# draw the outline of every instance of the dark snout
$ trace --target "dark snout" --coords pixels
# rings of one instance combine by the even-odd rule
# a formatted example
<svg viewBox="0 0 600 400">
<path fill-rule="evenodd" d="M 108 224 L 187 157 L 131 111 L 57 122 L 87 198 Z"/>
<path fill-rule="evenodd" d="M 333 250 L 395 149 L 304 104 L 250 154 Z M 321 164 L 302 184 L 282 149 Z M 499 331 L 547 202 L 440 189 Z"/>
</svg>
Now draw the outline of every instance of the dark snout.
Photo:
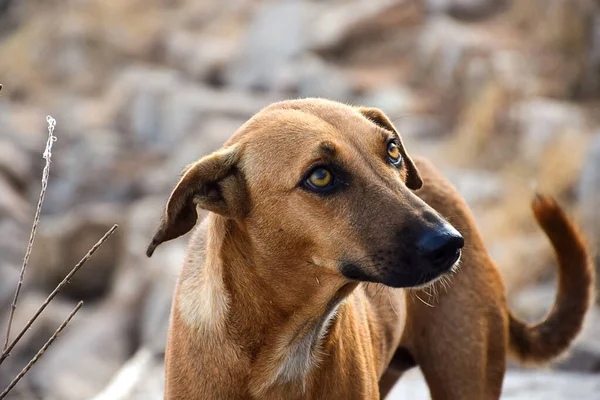
<svg viewBox="0 0 600 400">
<path fill-rule="evenodd" d="M 375 252 L 368 262 L 342 262 L 340 268 L 343 275 L 352 280 L 364 281 L 381 283 L 393 287 L 418 287 L 426 284 L 438 278 L 451 270 L 459 260 L 464 243 L 462 235 L 451 225 L 436 214 L 426 214 L 415 223 L 404 226 L 397 231 L 389 248 L 385 248 Z"/>
<path fill-rule="evenodd" d="M 460 257 L 462 247 L 464 246 L 464 240 L 461 234 L 453 227 L 447 223 L 442 223 L 436 227 L 428 229 L 422 234 L 416 243 L 416 251 L 420 259 L 419 262 L 424 268 L 428 268 L 433 272 L 445 272 L 452 268 Z"/>
</svg>

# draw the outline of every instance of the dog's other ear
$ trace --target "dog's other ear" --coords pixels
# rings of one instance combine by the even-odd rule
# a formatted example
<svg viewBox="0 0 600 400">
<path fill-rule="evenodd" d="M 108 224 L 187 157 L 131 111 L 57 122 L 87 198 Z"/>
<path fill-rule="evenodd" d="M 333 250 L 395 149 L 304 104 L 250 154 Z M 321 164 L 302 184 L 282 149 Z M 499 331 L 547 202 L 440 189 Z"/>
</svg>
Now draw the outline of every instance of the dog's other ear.
<svg viewBox="0 0 600 400">
<path fill-rule="evenodd" d="M 423 184 L 420 174 L 413 161 L 408 154 L 395 127 L 386 115 L 378 108 L 359 107 L 359 112 L 368 119 L 377 125 L 396 134 L 401 143 L 400 150 L 404 160 L 407 169 L 406 186 L 413 190 L 417 190 L 421 188 Z"/>
<path fill-rule="evenodd" d="M 172 240 L 189 232 L 195 225 L 197 221 L 197 215 L 196 206 L 230 218 L 241 218 L 245 215 L 247 208 L 245 183 L 237 167 L 240 156 L 240 151 L 235 145 L 216 152 L 201 159 L 185 168 L 179 181 L 169 197 L 161 223 L 146 251 L 146 255 L 150 257 L 158 245 L 166 241 Z"/>
</svg>

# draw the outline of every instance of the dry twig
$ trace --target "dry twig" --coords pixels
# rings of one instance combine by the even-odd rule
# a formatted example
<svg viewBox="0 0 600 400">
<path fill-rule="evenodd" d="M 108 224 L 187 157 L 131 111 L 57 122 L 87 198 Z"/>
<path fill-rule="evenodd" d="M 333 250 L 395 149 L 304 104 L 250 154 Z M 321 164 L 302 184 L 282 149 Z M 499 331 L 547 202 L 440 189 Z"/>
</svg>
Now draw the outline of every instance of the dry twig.
<svg viewBox="0 0 600 400">
<path fill-rule="evenodd" d="M 56 123 L 55 119 L 48 115 L 46 119 L 48 123 L 48 138 L 43 156 L 46 161 L 42 176 L 42 186 L 34 218 L 34 220 L 28 244 L 21 269 L 14 297 L 11 306 L 8 322 L 5 341 L 3 350 L 6 350 L 9 344 L 11 328 L 18 299 L 23 282 L 24 275 L 28 264 L 39 222 L 41 209 L 44 199 L 48 182 L 52 146 L 56 139 L 53 133 Z"/>
<path fill-rule="evenodd" d="M 8 394 L 14 387 L 27 373 L 32 367 L 39 359 L 54 341 L 61 333 L 73 317 L 79 310 L 84 302 L 80 301 L 64 322 L 60 326 L 50 338 L 38 352 L 21 371 L 11 382 L 8 386 L 0 395 L 0 400 L 5 398 Z"/>
<path fill-rule="evenodd" d="M 51 294 L 47 298 L 34 315 L 16 337 L 4 351 L 0 357 L 0 365 L 7 358 L 14 347 L 22 337 L 29 329 L 38 317 L 53 299 L 69 282 L 72 277 L 103 244 L 114 232 L 119 226 L 115 224 L 112 228 L 107 231 L 104 235 L 88 252 L 65 277 L 57 286 Z"/>
</svg>

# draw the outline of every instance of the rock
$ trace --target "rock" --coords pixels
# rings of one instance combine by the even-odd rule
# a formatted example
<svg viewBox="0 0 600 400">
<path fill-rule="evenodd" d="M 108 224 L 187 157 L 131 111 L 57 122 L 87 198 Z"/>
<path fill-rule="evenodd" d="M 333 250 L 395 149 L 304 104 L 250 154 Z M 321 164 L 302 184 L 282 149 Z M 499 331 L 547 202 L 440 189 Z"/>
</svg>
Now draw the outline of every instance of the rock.
<svg viewBox="0 0 600 400">
<path fill-rule="evenodd" d="M 0 138 L 0 175 L 4 175 L 9 180 L 13 186 L 20 191 L 23 190 L 31 177 L 32 167 L 31 161 L 27 154 L 17 145 L 13 142 L 5 139 Z"/>
<path fill-rule="evenodd" d="M 174 187 L 182 170 L 188 165 L 220 148 L 225 142 L 245 121 L 237 118 L 218 116 L 208 116 L 198 122 L 198 126 L 190 131 L 180 144 L 173 149 L 171 156 L 162 163 L 156 163 L 143 170 L 139 171 L 139 176 L 136 180 L 142 192 L 152 194 L 164 193 L 165 197 Z"/>
<path fill-rule="evenodd" d="M 9 218 L 2 218 L 0 221 L 0 237 L 4 238 L 0 242 L 0 254 L 2 254 L 2 262 L 14 267 L 21 266 L 26 249 L 29 237 L 29 234 L 31 227 L 18 222 Z"/>
<path fill-rule="evenodd" d="M 415 141 L 423 142 L 427 140 L 433 141 L 440 138 L 446 133 L 445 130 L 446 125 L 443 119 L 435 115 L 404 115 L 404 116 L 395 121 L 394 123 L 399 131 L 403 138 L 409 137 L 414 138 Z M 439 145 L 443 142 L 439 141 Z"/>
<path fill-rule="evenodd" d="M 510 308 L 517 316 L 528 322 L 532 323 L 541 321 L 547 314 L 550 310 L 554 302 L 556 295 L 556 282 L 539 284 L 534 286 L 528 286 L 511 296 L 509 300 Z"/>
<path fill-rule="evenodd" d="M 255 95 L 237 90 L 215 90 L 186 80 L 170 70 L 155 70 L 139 68 L 131 68 L 118 77 L 109 95 L 118 129 L 129 136 L 129 146 L 133 149 L 155 150 L 165 152 L 177 146 L 191 132 L 196 132 L 203 119 L 219 115 L 235 117 L 246 120 L 262 108 L 279 99 L 275 96 Z"/>
<path fill-rule="evenodd" d="M 423 27 L 415 45 L 415 49 L 413 68 L 413 79 L 434 87 L 438 90 L 446 92 L 472 94 L 478 92 L 483 84 L 493 78 L 493 65 L 489 55 L 506 47 L 505 42 L 497 40 L 494 35 L 478 27 L 443 16 L 437 16 L 428 20 Z"/>
<path fill-rule="evenodd" d="M 167 64 L 182 72 L 187 76 L 196 81 L 204 81 L 209 84 L 218 85 L 222 82 L 225 67 L 233 56 L 235 48 L 235 42 L 229 39 L 218 37 L 207 37 L 200 35 L 195 35 L 183 30 L 178 30 L 169 34 L 165 40 L 165 56 Z"/>
<path fill-rule="evenodd" d="M 164 354 L 167 338 L 167 334 L 169 322 L 172 298 L 175 290 L 176 283 L 187 248 L 184 241 L 174 244 L 170 244 L 161 249 L 160 255 L 156 252 L 157 258 L 151 264 L 150 279 L 151 281 L 149 291 L 142 306 L 141 317 L 141 327 L 140 337 L 141 343 L 155 354 Z"/>
<path fill-rule="evenodd" d="M 399 56 L 414 51 L 413 47 L 419 31 L 426 18 L 426 11 L 422 0 L 396 1 L 387 1 L 356 1 L 325 9 L 318 13 L 314 19 L 313 26 L 307 31 L 309 49 L 314 50 L 328 59 L 332 59 L 341 64 L 366 64 L 373 68 L 371 60 L 377 59 L 377 64 L 396 61 L 393 65 L 397 67 Z"/>
<path fill-rule="evenodd" d="M 427 0 L 427 5 L 430 10 L 434 12 L 443 12 L 447 13 L 455 18 L 472 21 L 473 20 L 483 19 L 491 16 L 506 8 L 508 1 L 504 0 Z"/>
<path fill-rule="evenodd" d="M 2 365 L 2 374 L 0 374 L 0 387 L 6 387 L 9 383 L 31 359 L 62 323 L 73 309 L 75 304 L 60 298 L 55 298 L 48 306 L 22 338 L 11 354 Z M 11 338 L 15 337 L 19 331 L 23 328 L 47 297 L 47 294 L 28 290 L 28 286 L 24 285 L 20 295 L 17 309 L 13 323 Z M 29 373 L 15 388 L 14 398 L 33 398 L 31 397 L 19 397 L 18 393 L 28 394 L 36 391 Z M 84 308 L 79 311 L 64 332 L 65 333 L 88 320 L 88 310 Z M 2 313 L 0 321 L 0 328 L 3 333 L 2 340 L 4 340 L 4 334 L 8 317 L 8 313 Z M 62 334 L 55 342 L 55 346 L 63 340 Z M 36 364 L 34 369 L 39 368 L 40 364 Z M 13 291 L 15 286 L 13 283 Z"/>
<path fill-rule="evenodd" d="M 595 400 L 600 389 L 600 381 L 596 374 L 584 374 L 564 373 L 535 370 L 530 371 L 508 371 L 505 378 L 501 400 L 561 400 L 568 399 Z M 421 373 L 418 369 L 413 369 L 404 375 L 388 396 L 386 400 L 392 400 L 408 398 L 416 400 L 422 400 L 429 399 L 429 391 Z"/>
<path fill-rule="evenodd" d="M 1 315 L 10 310 L 10 305 L 13 299 L 19 277 L 19 273 L 20 269 L 15 265 L 11 265 L 2 261 L 0 264 L 0 315 Z"/>
<path fill-rule="evenodd" d="M 556 260 L 546 237 L 540 233 L 534 234 L 515 234 L 508 238 L 494 240 L 488 248 L 490 256 L 496 263 L 503 278 L 507 297 L 511 298 L 512 294 L 517 292 L 531 284 L 537 283 L 543 278 L 551 276 L 556 273 Z"/>
<path fill-rule="evenodd" d="M 562 373 L 542 371 L 533 371 L 531 372 L 507 373 L 506 382 L 503 389 L 502 400 L 553 400 L 572 399 L 591 400 L 595 399 L 600 388 L 600 382 L 595 374 L 584 374 Z"/>
<path fill-rule="evenodd" d="M 30 379 L 39 392 L 45 393 L 44 398 L 50 400 L 78 400 L 84 398 L 90 398 L 100 391 L 120 367 L 131 355 L 135 347 L 134 325 L 136 313 L 133 300 L 116 302 L 108 301 L 104 303 L 96 310 L 91 313 L 89 320 L 75 327 L 71 327 L 61 335 L 61 339 L 50 348 L 39 362 L 37 368 L 31 371 Z"/>
<path fill-rule="evenodd" d="M 128 157 L 135 158 L 135 154 L 128 153 L 121 135 L 112 130 L 98 129 L 85 129 L 70 141 L 65 141 L 55 148 L 53 155 L 50 179 L 44 205 L 44 212 L 51 214 L 65 213 L 74 208 L 81 207 L 88 203 L 124 203 L 135 196 L 133 185 L 124 176 L 128 172 L 119 170 L 121 160 Z M 112 189 L 106 191 L 107 186 Z"/>
<path fill-rule="evenodd" d="M 598 206 L 600 203 L 600 134 L 597 133 L 595 138 L 589 147 L 581 175 L 578 187 L 578 199 L 580 204 L 582 225 L 590 241 L 593 248 L 600 249 L 600 215 L 598 212 Z M 595 257 L 597 276 L 600 276 L 600 250 L 598 250 Z M 600 279 L 597 279 L 598 289 L 600 295 Z M 600 296 L 596 297 L 600 300 Z"/>
<path fill-rule="evenodd" d="M 555 363 L 555 368 L 560 370 L 593 373 L 600 373 L 600 308 L 592 307 L 587 317 L 582 331 L 566 355 Z M 540 284 L 532 287 L 526 287 L 510 297 L 510 308 L 517 316 L 533 324 L 543 320 L 553 305 L 556 295 L 556 282 Z"/>
<path fill-rule="evenodd" d="M 31 209 L 27 202 L 16 190 L 4 176 L 0 174 L 0 221 L 3 219 L 9 219 L 24 223 L 30 218 Z"/>
<path fill-rule="evenodd" d="M 162 216 L 166 199 L 162 196 L 158 197 L 149 197 L 133 204 L 128 213 L 126 243 L 127 253 L 125 265 L 135 266 L 134 271 L 142 271 L 144 278 L 148 280 L 147 294 L 141 304 L 139 333 L 140 343 L 154 353 L 162 354 L 164 351 L 172 298 L 175 289 L 175 285 L 187 248 L 188 235 L 163 244 L 149 260 L 145 255 L 145 250 Z M 199 220 L 204 218 L 207 212 L 200 212 Z"/>
<path fill-rule="evenodd" d="M 420 112 L 425 108 L 424 101 L 418 96 L 407 86 L 385 86 L 373 90 L 363 96 L 358 103 L 374 107 L 380 108 L 392 121 L 408 115 L 413 115 Z"/>
<path fill-rule="evenodd" d="M 444 173 L 457 189 L 461 195 L 470 206 L 479 206 L 496 202 L 503 196 L 503 186 L 499 177 L 491 172 L 481 170 L 477 171 L 460 168 L 445 168 Z"/>
<path fill-rule="evenodd" d="M 353 94 L 352 86 L 341 70 L 327 63 L 317 56 L 308 52 L 308 49 L 321 51 L 343 36 L 350 23 L 382 9 L 385 2 L 380 1 L 366 2 L 356 2 L 350 5 L 335 6 L 311 2 L 293 1 L 275 3 L 265 3 L 258 7 L 250 24 L 249 31 L 239 53 L 227 68 L 224 79 L 235 87 L 296 95 L 303 97 L 315 96 L 326 97 L 342 101 L 351 101 Z"/>
<path fill-rule="evenodd" d="M 101 391 L 93 400 L 162 400 L 164 397 L 164 357 L 158 357 L 149 349 L 142 347 L 131 359 L 127 361 L 113 378 L 108 386 Z"/>
<path fill-rule="evenodd" d="M 45 290 L 52 290 L 92 247 L 113 225 L 121 220 L 120 211 L 114 207 L 101 205 L 73 211 L 61 217 L 45 218 L 44 223 L 40 225 L 30 263 L 31 273 L 35 280 L 35 284 Z M 95 299 L 107 293 L 112 285 L 114 273 L 121 257 L 123 244 L 121 231 L 117 230 L 104 244 L 86 263 L 73 278 L 70 284 L 65 287 L 62 293 L 76 300 L 83 299 Z"/>
<path fill-rule="evenodd" d="M 587 123 L 583 110 L 577 106 L 564 102 L 539 98 L 531 100 L 515 105 L 510 111 L 511 118 L 517 123 L 521 130 L 520 142 L 518 148 L 523 153 L 522 158 L 533 166 L 537 165 L 545 150 L 550 145 L 562 135 L 568 135 L 569 140 L 578 140 L 575 136 L 581 134 L 586 131 Z"/>
<path fill-rule="evenodd" d="M 18 148 L 23 150 L 31 154 L 39 154 L 40 159 L 41 158 L 48 135 L 47 130 L 46 114 L 41 110 L 36 107 L 13 103 L 4 101 L 0 96 L 0 136 Z M 7 89 L 5 84 L 3 91 Z"/>
<path fill-rule="evenodd" d="M 149 148 L 170 143 L 179 138 L 170 138 L 162 135 L 164 127 L 162 117 L 162 102 L 179 84 L 179 76 L 171 70 L 157 70 L 138 68 L 130 68 L 116 78 L 108 96 L 114 107 L 114 118 L 118 129 L 131 135 L 130 140 L 132 145 L 139 145 Z"/>
<path fill-rule="evenodd" d="M 295 65 L 298 78 L 297 87 L 298 97 L 321 97 L 344 102 L 350 102 L 354 97 L 354 90 L 348 79 L 344 76 L 343 72 L 336 67 L 328 64 L 317 57 L 311 56 L 307 56 L 299 59 Z"/>
<path fill-rule="evenodd" d="M 306 23 L 316 16 L 316 6 L 312 3 L 297 1 L 283 1 L 285 2 L 266 3 L 259 5 L 255 12 L 241 49 L 241 53 L 233 62 L 227 72 L 227 80 L 237 87 L 246 88 L 258 88 L 272 90 L 277 87 L 281 72 L 291 62 L 302 53 L 306 46 Z"/>
</svg>

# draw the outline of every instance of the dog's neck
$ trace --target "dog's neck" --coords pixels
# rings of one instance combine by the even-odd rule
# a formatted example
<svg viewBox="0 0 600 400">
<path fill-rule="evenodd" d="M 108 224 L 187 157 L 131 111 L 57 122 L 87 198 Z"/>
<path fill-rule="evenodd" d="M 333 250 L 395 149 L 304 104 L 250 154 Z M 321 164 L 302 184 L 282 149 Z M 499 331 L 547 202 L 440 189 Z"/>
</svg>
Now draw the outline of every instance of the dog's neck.
<svg viewBox="0 0 600 400">
<path fill-rule="evenodd" d="M 177 305 L 181 318 L 209 342 L 215 337 L 226 338 L 243 351 L 243 356 L 249 359 L 248 390 L 255 395 L 263 395 L 274 386 L 285 386 L 287 390 L 305 390 L 308 374 L 320 365 L 319 354 L 331 331 L 336 329 L 336 317 L 344 300 L 356 286 L 335 275 L 315 272 L 311 274 L 292 272 L 296 266 L 298 271 L 306 271 L 306 266 L 294 265 L 257 265 L 250 242 L 234 223 L 211 213 L 195 233 L 180 283 L 180 293 L 186 293 L 177 299 Z M 206 351 L 219 351 L 219 346 L 207 346 Z"/>
</svg>

